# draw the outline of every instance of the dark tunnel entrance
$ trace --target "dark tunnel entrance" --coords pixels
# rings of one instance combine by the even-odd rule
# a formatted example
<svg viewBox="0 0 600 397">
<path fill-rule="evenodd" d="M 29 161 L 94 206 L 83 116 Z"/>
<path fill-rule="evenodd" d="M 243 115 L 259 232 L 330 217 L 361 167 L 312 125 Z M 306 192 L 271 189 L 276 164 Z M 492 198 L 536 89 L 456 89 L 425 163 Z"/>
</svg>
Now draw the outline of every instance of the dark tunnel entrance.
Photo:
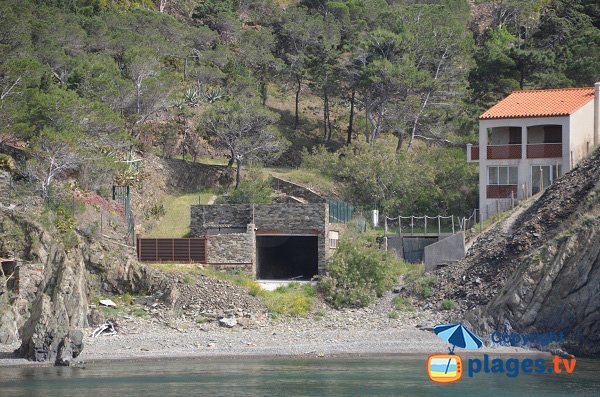
<svg viewBox="0 0 600 397">
<path fill-rule="evenodd" d="M 286 280 L 290 279 L 299 280 L 310 280 L 314 275 L 318 274 L 318 236 L 296 236 L 286 235 L 284 236 L 256 236 L 257 268 L 257 278 L 265 280 Z"/>
</svg>

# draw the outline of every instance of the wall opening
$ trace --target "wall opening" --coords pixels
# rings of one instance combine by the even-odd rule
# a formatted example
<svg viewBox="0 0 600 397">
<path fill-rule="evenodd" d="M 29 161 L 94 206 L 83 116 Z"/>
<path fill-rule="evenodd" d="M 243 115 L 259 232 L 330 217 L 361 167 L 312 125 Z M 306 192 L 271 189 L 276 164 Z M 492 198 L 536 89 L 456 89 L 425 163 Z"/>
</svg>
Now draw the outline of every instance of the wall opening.
<svg viewBox="0 0 600 397">
<path fill-rule="evenodd" d="M 318 236 L 307 236 L 279 235 L 277 236 L 256 236 L 256 243 L 257 269 L 257 278 L 267 280 L 286 280 L 290 279 L 299 280 L 310 280 L 314 275 L 318 274 Z"/>
<path fill-rule="evenodd" d="M 424 251 L 425 247 L 439 241 L 439 237 L 402 237 L 402 244 L 403 256 L 404 260 L 410 263 L 419 263 L 423 261 Z"/>
<path fill-rule="evenodd" d="M 19 273 L 17 263 L 13 261 L 6 261 L 1 263 L 1 269 L 4 276 L 5 280 L 9 279 L 6 284 L 8 290 L 12 292 L 18 292 L 19 288 Z"/>
</svg>

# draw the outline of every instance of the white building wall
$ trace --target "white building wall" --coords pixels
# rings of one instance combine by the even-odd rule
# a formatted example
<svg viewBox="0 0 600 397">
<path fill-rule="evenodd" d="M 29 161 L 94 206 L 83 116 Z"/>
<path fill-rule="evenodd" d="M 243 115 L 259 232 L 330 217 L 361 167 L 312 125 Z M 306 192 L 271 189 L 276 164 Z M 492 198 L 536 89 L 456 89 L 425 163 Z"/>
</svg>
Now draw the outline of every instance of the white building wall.
<svg viewBox="0 0 600 397">
<path fill-rule="evenodd" d="M 570 120 L 572 134 L 571 135 L 571 140 L 570 151 L 572 152 L 573 164 L 576 164 L 588 155 L 593 150 L 594 134 L 594 101 L 590 101 L 571 115 Z"/>
</svg>

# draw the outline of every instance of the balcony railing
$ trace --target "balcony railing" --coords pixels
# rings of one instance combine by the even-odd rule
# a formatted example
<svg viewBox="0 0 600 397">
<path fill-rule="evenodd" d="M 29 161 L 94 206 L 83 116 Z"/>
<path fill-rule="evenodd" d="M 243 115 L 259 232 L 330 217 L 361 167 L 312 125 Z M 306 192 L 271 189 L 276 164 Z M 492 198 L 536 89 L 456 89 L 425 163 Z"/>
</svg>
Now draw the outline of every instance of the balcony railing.
<svg viewBox="0 0 600 397">
<path fill-rule="evenodd" d="M 517 198 L 517 189 L 518 185 L 488 185 L 486 188 L 486 197 L 489 199 Z"/>
<path fill-rule="evenodd" d="M 509 144 L 507 145 L 487 145 L 487 159 L 521 159 L 522 144 Z"/>
<path fill-rule="evenodd" d="M 530 159 L 541 158 L 562 158 L 562 143 L 541 143 L 539 144 L 526 144 L 526 158 Z M 487 159 L 491 160 L 522 159 L 522 144 L 508 144 L 506 145 L 488 145 L 486 151 Z M 467 145 L 468 155 L 468 161 L 472 162 L 480 160 L 479 155 L 479 146 L 472 145 Z"/>
<path fill-rule="evenodd" d="M 562 143 L 543 143 L 541 144 L 527 144 L 527 158 L 562 158 Z"/>
</svg>

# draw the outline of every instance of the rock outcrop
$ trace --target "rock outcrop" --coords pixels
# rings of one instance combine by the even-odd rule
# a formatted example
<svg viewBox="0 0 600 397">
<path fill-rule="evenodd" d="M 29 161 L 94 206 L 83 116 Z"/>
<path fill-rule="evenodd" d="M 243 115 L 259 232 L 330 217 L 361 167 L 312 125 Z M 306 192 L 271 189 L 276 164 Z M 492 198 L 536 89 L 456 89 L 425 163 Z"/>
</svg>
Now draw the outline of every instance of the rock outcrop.
<svg viewBox="0 0 600 397">
<path fill-rule="evenodd" d="M 86 269 L 84 261 L 79 250 L 74 250 L 66 254 L 61 245 L 52 245 L 49 250 L 45 266 L 44 277 L 32 306 L 31 315 L 20 330 L 22 343 L 17 352 L 18 356 L 37 361 L 58 361 L 63 364 L 69 362 L 79 354 L 83 348 L 82 339 L 75 336 L 78 329 L 88 325 L 87 321 L 88 301 L 87 296 Z M 67 357 L 66 352 L 70 352 L 71 357 Z"/>
</svg>

